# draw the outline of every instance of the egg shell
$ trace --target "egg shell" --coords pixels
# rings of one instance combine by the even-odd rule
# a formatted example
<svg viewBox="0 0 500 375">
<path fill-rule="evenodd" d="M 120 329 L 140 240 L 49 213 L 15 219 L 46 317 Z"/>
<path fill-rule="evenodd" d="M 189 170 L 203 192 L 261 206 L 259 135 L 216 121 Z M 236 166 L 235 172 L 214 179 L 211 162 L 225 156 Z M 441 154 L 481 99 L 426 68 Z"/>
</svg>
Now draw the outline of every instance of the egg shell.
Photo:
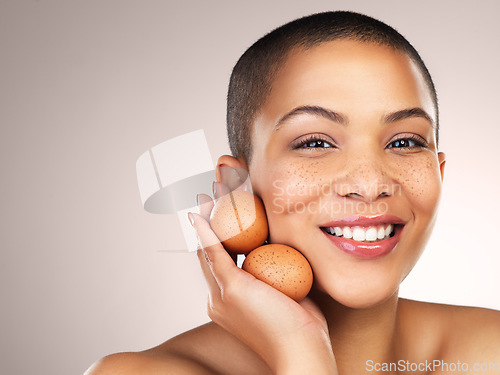
<svg viewBox="0 0 500 375">
<path fill-rule="evenodd" d="M 246 254 L 264 243 L 268 235 L 268 224 L 264 206 L 260 198 L 250 192 L 241 190 L 236 190 L 219 198 L 216 202 L 210 216 L 210 224 L 214 232 L 222 243 L 226 250 L 232 253 L 237 253 Z"/>
<path fill-rule="evenodd" d="M 289 246 L 281 244 L 269 244 L 257 248 L 248 254 L 243 263 L 242 268 L 258 279 L 270 285 L 288 296 L 298 302 L 307 296 L 312 286 L 313 280 L 313 274 L 309 263 L 305 257 L 297 250 Z"/>
</svg>

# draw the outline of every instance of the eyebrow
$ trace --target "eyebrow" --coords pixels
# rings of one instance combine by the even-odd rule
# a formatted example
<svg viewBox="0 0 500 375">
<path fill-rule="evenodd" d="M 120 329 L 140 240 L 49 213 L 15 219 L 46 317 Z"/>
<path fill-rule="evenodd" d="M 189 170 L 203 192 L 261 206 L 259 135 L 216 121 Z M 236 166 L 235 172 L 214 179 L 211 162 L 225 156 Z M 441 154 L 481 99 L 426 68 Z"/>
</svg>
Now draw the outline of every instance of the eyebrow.
<svg viewBox="0 0 500 375">
<path fill-rule="evenodd" d="M 345 116 L 337 112 L 318 106 L 312 106 L 307 105 L 301 106 L 295 108 L 283 116 L 276 124 L 273 131 L 276 131 L 288 120 L 296 116 L 303 114 L 308 114 L 323 117 L 329 120 L 337 123 L 343 125 L 348 125 L 348 121 Z"/>
<path fill-rule="evenodd" d="M 429 122 L 434 129 L 435 124 L 431 116 L 425 111 L 422 108 L 416 107 L 414 108 L 410 108 L 392 112 L 383 116 L 382 123 L 391 123 L 395 122 L 409 118 L 423 118 Z"/>
<path fill-rule="evenodd" d="M 329 109 L 317 106 L 304 105 L 306 106 L 300 106 L 295 108 L 283 116 L 276 124 L 273 131 L 276 131 L 288 120 L 296 116 L 303 114 L 308 114 L 322 117 L 346 127 L 349 123 L 348 118 L 342 114 Z M 400 110 L 386 114 L 382 118 L 382 123 L 387 124 L 410 118 L 424 118 L 430 123 L 433 128 L 435 127 L 432 117 L 425 111 L 421 108 L 415 107 Z"/>
</svg>

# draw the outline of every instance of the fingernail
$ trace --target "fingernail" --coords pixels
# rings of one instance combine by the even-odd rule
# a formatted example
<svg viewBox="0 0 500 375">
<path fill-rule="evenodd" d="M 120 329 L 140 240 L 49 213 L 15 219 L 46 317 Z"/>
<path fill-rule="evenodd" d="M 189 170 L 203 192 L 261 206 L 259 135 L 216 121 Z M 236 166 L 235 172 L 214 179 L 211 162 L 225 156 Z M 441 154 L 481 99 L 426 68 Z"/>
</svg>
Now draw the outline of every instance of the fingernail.
<svg viewBox="0 0 500 375">
<path fill-rule="evenodd" d="M 204 194 L 197 194 L 196 199 L 196 203 L 199 208 L 203 205 L 210 202 L 211 200 L 211 199 L 208 195 Z"/>
<path fill-rule="evenodd" d="M 222 183 L 220 182 L 213 182 L 212 187 L 213 194 L 215 199 L 217 199 L 226 194 L 230 192 L 229 188 Z"/>
<path fill-rule="evenodd" d="M 192 226 L 194 226 L 194 215 L 190 212 L 187 213 L 188 219 L 189 221 Z"/>
<path fill-rule="evenodd" d="M 218 186 L 218 182 L 216 181 L 215 180 L 212 184 L 212 192 L 215 199 L 219 198 Z"/>
</svg>

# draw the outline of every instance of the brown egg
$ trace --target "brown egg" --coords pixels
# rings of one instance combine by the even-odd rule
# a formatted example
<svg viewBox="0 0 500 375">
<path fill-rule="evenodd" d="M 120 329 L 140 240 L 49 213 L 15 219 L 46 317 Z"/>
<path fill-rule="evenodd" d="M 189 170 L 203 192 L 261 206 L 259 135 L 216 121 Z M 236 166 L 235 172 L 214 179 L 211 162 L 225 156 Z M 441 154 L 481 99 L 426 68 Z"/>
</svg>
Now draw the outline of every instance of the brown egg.
<svg viewBox="0 0 500 375">
<path fill-rule="evenodd" d="M 239 190 L 236 190 L 219 198 L 216 202 L 214 207 L 211 213 L 210 222 L 212 229 L 221 241 L 226 250 L 232 253 L 239 253 L 246 254 L 264 243 L 268 235 L 268 224 L 264 206 L 261 200 L 251 192 Z"/>
<path fill-rule="evenodd" d="M 274 287 L 296 301 L 301 301 L 309 292 L 312 286 L 313 278 L 312 270 L 306 258 L 298 251 L 286 245 L 278 244 L 269 244 L 257 248 L 249 253 L 246 257 L 243 263 L 242 268 L 258 279 Z"/>
</svg>

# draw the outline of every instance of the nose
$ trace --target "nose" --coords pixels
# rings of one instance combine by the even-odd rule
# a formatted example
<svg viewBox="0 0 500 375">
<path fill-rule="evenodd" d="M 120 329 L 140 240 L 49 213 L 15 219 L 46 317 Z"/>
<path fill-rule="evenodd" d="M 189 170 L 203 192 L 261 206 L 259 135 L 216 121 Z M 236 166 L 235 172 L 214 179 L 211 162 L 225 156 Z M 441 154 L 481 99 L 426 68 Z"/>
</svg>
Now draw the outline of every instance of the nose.
<svg viewBox="0 0 500 375">
<path fill-rule="evenodd" d="M 382 197 L 388 197 L 394 195 L 397 185 L 392 178 L 388 177 L 387 169 L 382 160 L 373 155 L 360 156 L 354 161 L 349 160 L 346 164 L 346 168 L 336 179 L 334 189 L 336 194 L 342 197 L 350 198 L 363 201 L 367 203 L 373 202 Z"/>
</svg>

